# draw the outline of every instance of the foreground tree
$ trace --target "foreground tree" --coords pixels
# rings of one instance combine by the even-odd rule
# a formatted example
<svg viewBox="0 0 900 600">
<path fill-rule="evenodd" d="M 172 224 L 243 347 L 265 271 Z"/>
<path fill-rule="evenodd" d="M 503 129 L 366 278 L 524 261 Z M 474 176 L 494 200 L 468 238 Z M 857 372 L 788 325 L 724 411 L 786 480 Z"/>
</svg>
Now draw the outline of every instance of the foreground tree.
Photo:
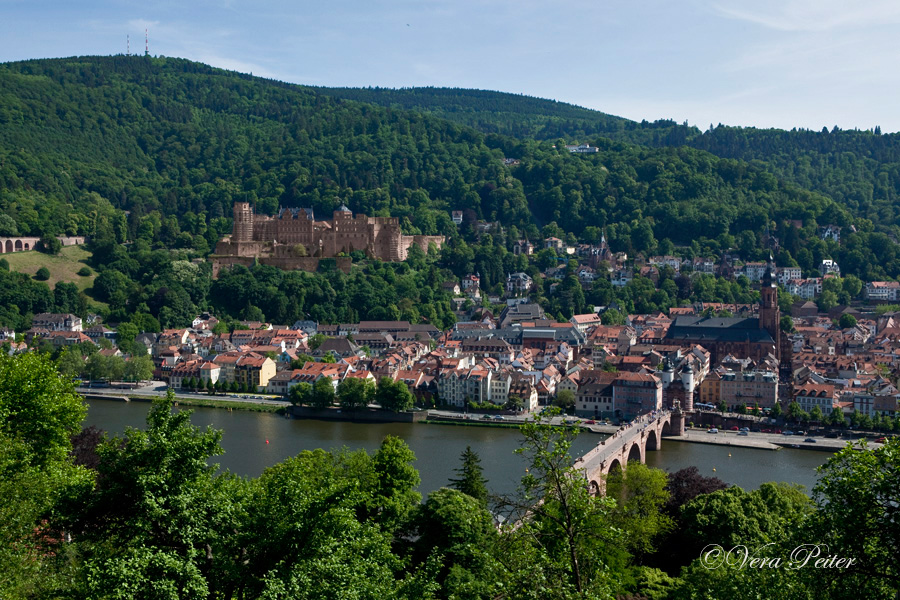
<svg viewBox="0 0 900 600">
<path fill-rule="evenodd" d="M 443 597 L 485 599 L 495 598 L 501 593 L 504 574 L 495 556 L 498 534 L 491 515 L 482 504 L 472 496 L 453 489 L 442 488 L 430 494 L 426 502 L 418 509 L 415 524 L 417 540 L 412 547 L 414 560 L 422 568 L 427 568 L 430 560 L 439 560 L 441 567 L 434 577 L 443 590 Z"/>
<path fill-rule="evenodd" d="M 864 443 L 856 447 L 848 445 L 819 469 L 820 479 L 814 490 L 814 499 L 818 509 L 808 523 L 806 533 L 828 547 L 822 558 L 830 554 L 855 558 L 854 564 L 845 569 L 823 569 L 808 581 L 823 597 L 868 599 L 893 597 L 900 588 L 900 568 L 896 560 L 900 553 L 900 438 L 891 438 L 879 449 L 866 449 Z"/>
<path fill-rule="evenodd" d="M 59 533 L 50 522 L 55 504 L 89 483 L 90 477 L 84 468 L 74 466 L 69 455 L 71 448 L 70 438 L 76 433 L 85 414 L 85 409 L 71 382 L 59 376 L 54 363 L 45 355 L 31 353 L 12 356 L 0 355 L 0 597 L 9 598 L 48 596 L 56 597 L 67 592 L 67 585 L 74 575 L 71 555 L 62 544 Z"/>
<path fill-rule="evenodd" d="M 219 443 L 221 432 L 208 428 L 202 430 L 189 424 L 190 411 L 173 412 L 174 394 L 170 389 L 166 397 L 155 400 L 148 416 L 146 431 L 128 428 L 121 438 L 113 438 L 98 447 L 97 485 L 75 505 L 69 526 L 84 557 L 82 591 L 86 597 L 175 598 L 206 598 L 210 592 L 208 576 L 211 571 L 219 538 L 231 523 L 229 513 L 233 496 L 217 492 L 229 477 L 214 475 L 218 465 L 208 464 L 207 459 L 222 452 Z"/>
<path fill-rule="evenodd" d="M 612 596 L 615 576 L 608 567 L 608 561 L 620 551 L 618 530 L 612 526 L 610 514 L 616 504 L 612 498 L 592 496 L 582 472 L 575 467 L 569 451 L 579 432 L 573 428 L 559 428 L 533 420 L 520 428 L 524 439 L 516 453 L 524 457 L 528 466 L 516 497 L 502 500 L 510 527 L 503 535 L 498 557 L 510 576 L 509 589 L 511 595 L 528 598 L 570 598 L 579 597 L 604 598 Z"/>
<path fill-rule="evenodd" d="M 477 452 L 473 451 L 471 446 L 467 446 L 460 458 L 462 464 L 454 471 L 458 474 L 458 479 L 450 479 L 450 487 L 455 489 L 476 499 L 483 506 L 487 506 L 488 495 L 487 482 L 483 475 L 483 470 L 481 466 L 481 460 Z"/>
<path fill-rule="evenodd" d="M 606 495 L 616 500 L 616 506 L 611 515 L 613 523 L 623 531 L 626 547 L 638 559 L 652 552 L 656 547 L 656 539 L 665 535 L 673 528 L 673 520 L 662 510 L 669 498 L 666 473 L 662 470 L 650 468 L 638 462 L 631 462 L 624 471 L 620 470 L 614 472 L 607 478 Z"/>
</svg>

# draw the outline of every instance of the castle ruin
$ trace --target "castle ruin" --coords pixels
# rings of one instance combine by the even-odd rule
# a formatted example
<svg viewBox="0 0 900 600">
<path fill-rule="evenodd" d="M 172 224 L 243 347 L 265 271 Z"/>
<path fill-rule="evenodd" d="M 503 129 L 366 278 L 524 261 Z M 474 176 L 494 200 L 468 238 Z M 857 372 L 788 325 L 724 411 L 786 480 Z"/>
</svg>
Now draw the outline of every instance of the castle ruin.
<svg viewBox="0 0 900 600">
<path fill-rule="evenodd" d="M 283 208 L 274 216 L 261 216 L 254 213 L 249 203 L 239 202 L 234 204 L 234 221 L 232 234 L 224 238 L 217 244 L 215 253 L 210 257 L 213 263 L 213 277 L 217 276 L 222 267 L 235 264 L 251 265 L 254 260 L 286 270 L 316 271 L 320 258 L 335 258 L 338 269 L 349 271 L 351 260 L 348 255 L 355 250 L 363 251 L 367 257 L 388 261 L 402 261 L 407 258 L 409 249 L 414 243 L 427 253 L 430 242 L 440 248 L 444 240 L 443 236 L 403 235 L 397 217 L 370 217 L 360 214 L 355 216 L 344 204 L 334 211 L 332 221 L 316 221 L 312 208 Z"/>
</svg>

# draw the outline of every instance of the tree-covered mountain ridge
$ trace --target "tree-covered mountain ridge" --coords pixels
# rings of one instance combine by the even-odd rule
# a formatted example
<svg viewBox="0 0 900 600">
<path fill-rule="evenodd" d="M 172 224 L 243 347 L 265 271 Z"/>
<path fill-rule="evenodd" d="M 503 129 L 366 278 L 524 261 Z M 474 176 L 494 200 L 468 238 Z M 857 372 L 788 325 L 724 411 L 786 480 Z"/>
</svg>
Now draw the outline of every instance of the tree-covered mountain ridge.
<svg viewBox="0 0 900 600">
<path fill-rule="evenodd" d="M 310 206 L 327 214 L 343 200 L 354 211 L 400 217 L 406 229 L 428 234 L 453 232 L 448 211 L 471 208 L 479 218 L 522 227 L 554 221 L 578 235 L 587 227 L 620 226 L 611 239 L 630 239 L 632 228 L 649 224 L 656 238 L 680 243 L 753 229 L 758 236 L 768 220 L 799 219 L 849 223 L 853 217 L 827 198 L 773 177 L 765 168 L 684 147 L 653 148 L 597 137 L 598 154 L 575 156 L 549 142 L 481 132 L 430 114 L 332 98 L 308 88 L 225 71 L 182 59 L 116 56 L 37 60 L 0 64 L 0 209 L 14 220 L 19 233 L 75 232 L 91 235 L 108 223 L 130 240 L 141 226 L 153 227 L 160 241 L 173 244 L 179 232 L 206 236 L 210 246 L 227 229 L 233 201 L 250 201 L 259 212 L 272 213 L 280 206 Z M 148 225 L 141 220 L 155 210 L 163 218 Z M 504 165 L 504 156 L 523 160 L 519 168 Z M 130 211 L 127 225 L 111 208 Z"/>
<path fill-rule="evenodd" d="M 840 130 L 837 126 L 820 130 L 764 128 L 712 125 L 706 131 L 667 119 L 638 122 L 566 103 L 509 93 L 457 88 L 418 87 L 397 89 L 377 88 L 314 88 L 319 92 L 338 97 L 428 112 L 486 132 L 543 140 L 564 139 L 571 143 L 589 141 L 597 136 L 654 147 L 690 147 L 708 151 L 720 157 L 760 162 L 762 167 L 804 188 L 826 194 L 845 205 L 857 215 L 865 217 L 882 226 L 897 225 L 900 221 L 897 201 L 900 188 L 900 133 L 883 134 L 877 124 L 870 130 Z"/>
</svg>

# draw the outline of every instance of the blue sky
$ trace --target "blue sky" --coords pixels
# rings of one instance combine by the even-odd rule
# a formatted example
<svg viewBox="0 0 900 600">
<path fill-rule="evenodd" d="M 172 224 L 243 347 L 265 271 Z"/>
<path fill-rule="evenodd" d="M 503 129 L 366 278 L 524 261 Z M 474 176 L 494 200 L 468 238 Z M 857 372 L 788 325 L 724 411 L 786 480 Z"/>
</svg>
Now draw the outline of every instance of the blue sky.
<svg viewBox="0 0 900 600">
<path fill-rule="evenodd" d="M 710 123 L 763 127 L 852 128 L 900 131 L 900 112 L 895 109 L 900 86 L 899 1 L 872 0 L 862 3 L 831 0 L 642 0 L 386 0 L 261 1 L 197 0 L 193 2 L 109 0 L 47 2 L 40 0 L 0 0 L 0 61 L 93 54 L 123 54 L 129 33 L 132 52 L 143 52 L 145 27 L 149 29 L 151 54 L 184 57 L 217 66 L 302 84 L 336 86 L 451 86 L 498 90 L 560 100 L 638 120 L 670 118 L 706 128 Z"/>
</svg>

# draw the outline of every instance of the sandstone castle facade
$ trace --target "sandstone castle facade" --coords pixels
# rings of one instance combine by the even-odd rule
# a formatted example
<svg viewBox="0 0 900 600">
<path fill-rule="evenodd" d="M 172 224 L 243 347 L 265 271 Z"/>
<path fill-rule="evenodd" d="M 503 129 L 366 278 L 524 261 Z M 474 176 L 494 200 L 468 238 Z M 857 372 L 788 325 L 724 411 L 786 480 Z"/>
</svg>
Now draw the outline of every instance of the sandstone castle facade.
<svg viewBox="0 0 900 600">
<path fill-rule="evenodd" d="M 223 266 L 238 264 L 251 265 L 254 260 L 288 270 L 296 269 L 315 271 L 321 258 L 334 258 L 339 269 L 349 271 L 351 260 L 349 256 L 339 257 L 341 253 L 347 255 L 355 250 L 363 251 L 368 257 L 388 261 L 401 261 L 407 258 L 409 249 L 414 243 L 427 253 L 430 242 L 440 248 L 444 240 L 443 236 L 402 235 L 398 217 L 368 217 L 361 214 L 355 215 L 344 205 L 334 212 L 332 221 L 317 221 L 311 208 L 282 208 L 276 216 L 259 216 L 254 213 L 249 203 L 239 202 L 234 204 L 234 221 L 232 235 L 224 238 L 217 244 L 215 254 L 210 257 L 213 262 L 213 275 L 217 276 Z"/>
</svg>

